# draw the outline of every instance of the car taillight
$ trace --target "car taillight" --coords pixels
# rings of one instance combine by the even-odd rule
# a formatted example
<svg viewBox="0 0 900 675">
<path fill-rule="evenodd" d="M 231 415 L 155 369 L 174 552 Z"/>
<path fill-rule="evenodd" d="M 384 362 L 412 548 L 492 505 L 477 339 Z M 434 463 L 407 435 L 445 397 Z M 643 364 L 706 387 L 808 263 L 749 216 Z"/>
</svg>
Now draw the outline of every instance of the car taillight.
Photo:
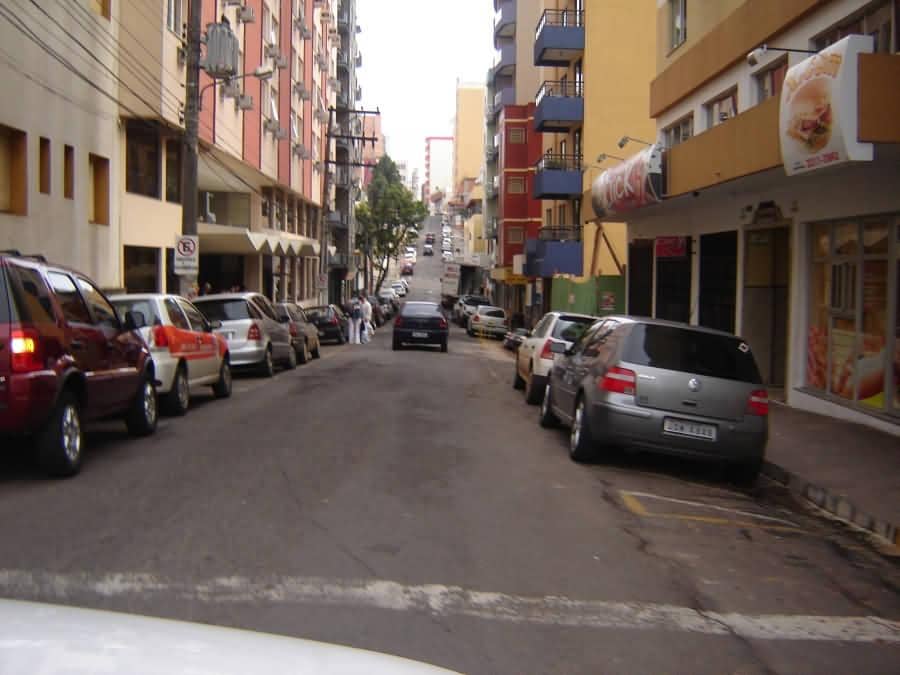
<svg viewBox="0 0 900 675">
<path fill-rule="evenodd" d="M 164 326 L 157 324 L 151 330 L 151 336 L 152 342 L 151 347 L 168 347 L 169 343 L 168 336 Z"/>
<path fill-rule="evenodd" d="M 261 341 L 262 337 L 260 328 L 257 323 L 252 323 L 248 329 L 247 338 L 248 341 Z"/>
<path fill-rule="evenodd" d="M 334 325 L 338 325 L 339 323 L 338 318 L 335 316 L 333 316 L 330 320 L 330 324 Z"/>
<path fill-rule="evenodd" d="M 439 321 L 439 327 L 442 329 L 446 329 L 448 326 L 447 321 L 443 318 L 442 317 Z"/>
<path fill-rule="evenodd" d="M 551 350 L 552 340 L 549 339 L 545 341 L 540 354 L 540 358 L 542 359 L 553 360 L 553 354 Z"/>
<path fill-rule="evenodd" d="M 403 324 L 402 318 L 401 316 L 397 316 L 394 322 L 394 326 L 397 327 L 401 327 Z"/>
<path fill-rule="evenodd" d="M 636 375 L 634 371 L 614 366 L 609 368 L 605 375 L 599 381 L 599 389 L 610 392 L 631 395 L 635 394 Z"/>
<path fill-rule="evenodd" d="M 297 328 L 295 324 L 291 323 L 289 326 L 289 330 L 291 337 L 296 337 L 298 336 L 298 332 Z"/>
<path fill-rule="evenodd" d="M 769 400 L 767 390 L 762 389 L 752 391 L 749 398 L 746 412 L 751 415 L 760 416 L 767 416 L 769 412 Z"/>
<path fill-rule="evenodd" d="M 39 334 L 35 331 L 30 329 L 13 329 L 10 334 L 11 370 L 18 373 L 31 372 L 43 369 L 40 346 Z"/>
<path fill-rule="evenodd" d="M 474 315 L 472 320 L 476 323 L 480 321 L 480 318 L 478 314 Z"/>
</svg>

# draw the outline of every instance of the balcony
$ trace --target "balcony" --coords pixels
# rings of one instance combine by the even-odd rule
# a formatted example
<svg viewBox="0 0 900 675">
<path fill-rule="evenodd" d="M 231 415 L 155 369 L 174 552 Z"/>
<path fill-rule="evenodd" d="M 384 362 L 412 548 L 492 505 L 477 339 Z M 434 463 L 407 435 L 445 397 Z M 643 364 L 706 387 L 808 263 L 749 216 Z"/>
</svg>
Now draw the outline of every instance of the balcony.
<svg viewBox="0 0 900 675">
<path fill-rule="evenodd" d="M 491 182 L 484 184 L 484 190 L 485 198 L 489 200 L 496 199 L 498 195 L 499 191 L 499 184 L 500 176 L 494 176 Z"/>
<path fill-rule="evenodd" d="M 492 163 L 496 161 L 499 155 L 499 137 L 495 134 L 492 138 L 486 145 L 486 159 L 488 163 Z"/>
<path fill-rule="evenodd" d="M 491 110 L 490 118 L 496 118 L 505 106 L 514 105 L 515 103 L 515 87 L 511 84 L 506 85 L 501 85 L 495 95 L 493 101 L 493 106 Z"/>
<path fill-rule="evenodd" d="M 536 171 L 533 188 L 533 198 L 538 199 L 567 199 L 581 196 L 583 191 L 582 180 L 582 156 L 564 155 L 548 153 L 544 155 L 536 165 Z"/>
<path fill-rule="evenodd" d="M 581 276 L 583 269 L 583 246 L 581 241 L 573 240 L 560 241 L 540 239 L 526 239 L 525 248 L 526 262 L 524 271 L 526 276 L 533 277 L 552 277 L 557 274 L 568 274 Z"/>
<path fill-rule="evenodd" d="M 556 226 L 544 226 L 539 231 L 539 238 L 544 241 L 582 241 L 582 227 L 579 225 L 558 225 Z"/>
<path fill-rule="evenodd" d="M 548 9 L 544 11 L 535 29 L 534 64 L 538 66 L 565 67 L 582 54 L 585 46 L 584 11 Z"/>
<path fill-rule="evenodd" d="M 516 18 L 517 4 L 516 0 L 501 0 L 499 8 L 495 14 L 494 23 L 494 28 L 495 46 L 497 38 L 514 38 L 516 30 Z"/>
<path fill-rule="evenodd" d="M 350 21 L 349 12 L 345 10 L 338 11 L 338 21 L 337 19 L 338 30 L 343 33 L 348 32 L 350 25 Z"/>
<path fill-rule="evenodd" d="M 491 72 L 491 79 L 494 83 L 498 77 L 504 76 L 511 77 L 515 74 L 516 58 L 516 45 L 513 43 L 503 44 L 496 54 L 495 60 Z"/>
<path fill-rule="evenodd" d="M 565 81 L 545 81 L 538 90 L 535 101 L 536 107 L 534 119 L 535 129 L 541 132 L 564 133 L 583 123 L 584 113 L 583 84 L 579 82 Z"/>
<path fill-rule="evenodd" d="M 340 70 L 348 71 L 350 64 L 350 59 L 349 54 L 343 47 L 338 51 L 337 60 L 337 68 Z"/>
<path fill-rule="evenodd" d="M 334 176 L 334 183 L 337 188 L 342 189 L 349 189 L 351 182 L 350 172 L 348 167 L 337 167 Z"/>
</svg>

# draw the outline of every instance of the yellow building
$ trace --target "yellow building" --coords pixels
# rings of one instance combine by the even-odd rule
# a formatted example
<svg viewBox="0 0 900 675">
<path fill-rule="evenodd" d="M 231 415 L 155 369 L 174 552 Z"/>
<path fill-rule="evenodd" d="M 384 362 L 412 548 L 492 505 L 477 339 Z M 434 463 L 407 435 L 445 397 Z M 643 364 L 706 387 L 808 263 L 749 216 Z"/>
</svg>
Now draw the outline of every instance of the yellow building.
<svg viewBox="0 0 900 675">
<path fill-rule="evenodd" d="M 454 129 L 453 154 L 453 184 L 450 190 L 458 194 L 465 179 L 478 177 L 481 172 L 484 153 L 484 142 L 483 133 L 485 121 L 485 87 L 480 84 L 468 84 L 458 83 L 456 94 L 456 111 Z"/>
</svg>

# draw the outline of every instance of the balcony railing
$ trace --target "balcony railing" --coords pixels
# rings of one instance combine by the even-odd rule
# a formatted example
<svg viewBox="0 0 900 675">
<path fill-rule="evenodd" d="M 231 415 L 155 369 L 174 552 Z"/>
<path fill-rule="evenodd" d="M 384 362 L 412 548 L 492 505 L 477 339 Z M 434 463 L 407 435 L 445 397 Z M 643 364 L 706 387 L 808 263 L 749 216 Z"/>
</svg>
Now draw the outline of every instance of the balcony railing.
<svg viewBox="0 0 900 675">
<path fill-rule="evenodd" d="M 511 38 L 515 36 L 517 5 L 516 0 L 503 0 L 495 14 L 494 21 L 494 31 L 495 39 L 500 37 Z"/>
<path fill-rule="evenodd" d="M 541 101 L 546 97 L 571 98 L 583 98 L 583 82 L 566 80 L 560 81 L 546 81 L 542 83 L 537 92 L 535 98 L 536 105 L 540 105 Z"/>
<path fill-rule="evenodd" d="M 548 9 L 542 15 L 535 29 L 534 56 L 534 65 L 541 66 L 563 67 L 567 66 L 584 52 L 585 42 L 584 11 Z"/>
<path fill-rule="evenodd" d="M 538 38 L 545 26 L 564 27 L 584 27 L 584 10 L 558 9 L 546 9 L 540 18 L 535 30 L 535 38 Z"/>
<path fill-rule="evenodd" d="M 565 155 L 553 153 L 543 155 L 536 165 L 536 171 L 533 186 L 533 198 L 538 199 L 568 199 L 582 195 L 582 155 Z"/>
<path fill-rule="evenodd" d="M 582 241 L 582 225 L 557 225 L 555 226 L 548 226 L 542 227 L 539 231 L 539 238 L 544 241 Z"/>
<path fill-rule="evenodd" d="M 536 164 L 536 171 L 540 173 L 546 171 L 576 171 L 580 174 L 582 170 L 582 155 L 564 155 L 556 153 L 545 153 Z"/>
<path fill-rule="evenodd" d="M 567 81 L 547 81 L 543 83 L 536 94 L 536 105 L 534 117 L 534 126 L 537 131 L 554 133 L 559 132 L 565 132 L 583 123 L 584 115 L 583 82 Z"/>
</svg>

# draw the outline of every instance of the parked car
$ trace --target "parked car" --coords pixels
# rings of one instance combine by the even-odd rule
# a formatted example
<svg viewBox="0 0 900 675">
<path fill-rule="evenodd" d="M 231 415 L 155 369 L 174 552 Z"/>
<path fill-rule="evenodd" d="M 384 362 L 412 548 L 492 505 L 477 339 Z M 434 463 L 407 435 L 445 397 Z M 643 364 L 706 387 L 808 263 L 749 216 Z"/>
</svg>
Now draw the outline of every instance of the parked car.
<svg viewBox="0 0 900 675">
<path fill-rule="evenodd" d="M 549 312 L 543 316 L 529 336 L 523 342 L 516 355 L 513 385 L 516 389 L 525 389 L 526 403 L 537 404 L 541 401 L 554 356 L 550 348 L 554 342 L 562 342 L 567 348 L 598 319 L 594 316 L 561 312 Z"/>
<path fill-rule="evenodd" d="M 453 260 L 453 256 L 452 252 L 448 251 L 443 251 L 442 253 L 442 257 L 443 261 L 451 261 Z"/>
<path fill-rule="evenodd" d="M 80 470 L 83 453 L 83 422 L 100 418 L 123 417 L 131 435 L 142 436 L 154 433 L 157 423 L 156 369 L 150 351 L 136 330 L 144 326 L 144 316 L 130 312 L 121 317 L 106 297 L 89 278 L 71 269 L 46 263 L 42 258 L 21 256 L 16 252 L 0 253 L 0 436 L 28 436 L 43 470 L 54 476 L 71 476 Z"/>
<path fill-rule="evenodd" d="M 394 322 L 393 329 L 393 350 L 400 350 L 404 344 L 434 344 L 439 345 L 442 352 L 447 352 L 449 331 L 448 323 L 439 305 L 433 302 L 406 302 Z"/>
<path fill-rule="evenodd" d="M 433 256 L 434 254 L 434 250 L 432 244 L 428 243 L 427 243 L 423 245 L 423 255 L 426 256 Z"/>
<path fill-rule="evenodd" d="M 310 321 L 301 307 L 295 303 L 276 303 L 275 308 L 279 320 L 287 324 L 296 355 L 298 363 L 305 364 L 312 358 L 320 358 L 320 344 L 318 328 Z"/>
<path fill-rule="evenodd" d="M 433 244 L 435 239 L 435 237 L 434 233 L 430 232 L 426 234 L 425 239 L 425 243 L 428 244 Z"/>
<path fill-rule="evenodd" d="M 330 305 L 308 308 L 305 312 L 308 318 L 317 328 L 320 340 L 332 340 L 339 344 L 344 344 L 347 340 L 348 332 L 348 317 L 337 305 Z"/>
<path fill-rule="evenodd" d="M 460 296 L 453 310 L 453 315 L 457 322 L 460 326 L 467 327 L 469 318 L 474 314 L 478 306 L 491 304 L 489 299 L 483 296 L 469 294 Z"/>
<path fill-rule="evenodd" d="M 414 275 L 414 265 L 410 262 L 405 262 L 401 269 L 401 275 Z"/>
<path fill-rule="evenodd" d="M 400 307 L 400 298 L 396 291 L 392 288 L 388 287 L 389 288 L 382 288 L 379 292 L 379 298 L 383 301 L 387 301 L 390 305 L 392 315 L 398 311 Z"/>
<path fill-rule="evenodd" d="M 557 342 L 550 348 L 557 354 L 541 407 L 540 422 L 545 428 L 560 421 L 570 427 L 570 457 L 576 461 L 585 461 L 609 446 L 624 446 L 727 463 L 733 477 L 742 482 L 753 482 L 761 469 L 768 436 L 768 398 L 750 347 L 740 338 L 728 333 L 673 322 L 624 316 L 610 316 L 595 324 L 569 349 Z"/>
<path fill-rule="evenodd" d="M 154 361 L 161 406 L 169 414 L 181 416 L 187 412 L 190 401 L 190 387 L 210 385 L 216 398 L 225 398 L 231 395 L 232 382 L 229 349 L 227 341 L 212 331 L 222 325 L 218 322 L 210 322 L 195 305 L 183 297 L 167 294 L 123 294 L 110 296 L 110 300 L 121 316 L 139 311 L 148 325 L 139 330 L 149 348 Z"/>
<path fill-rule="evenodd" d="M 404 297 L 407 293 L 407 288 L 404 284 L 399 281 L 394 281 L 396 282 L 392 282 L 391 287 L 398 295 L 400 298 Z"/>
<path fill-rule="evenodd" d="M 503 347 L 514 351 L 518 349 L 526 337 L 532 332 L 524 328 L 517 328 L 517 329 L 507 332 L 504 338 Z"/>
<path fill-rule="evenodd" d="M 479 305 L 473 314 L 469 315 L 467 327 L 467 332 L 470 336 L 485 335 L 502 339 L 505 335 L 509 328 L 506 313 L 502 308 L 496 307 L 489 305 Z"/>
<path fill-rule="evenodd" d="M 214 330 L 228 341 L 232 368 L 246 367 L 255 368 L 265 377 L 273 377 L 276 363 L 288 369 L 296 368 L 297 360 L 288 326 L 279 321 L 275 309 L 267 298 L 258 292 L 213 294 L 196 298 L 194 302 L 210 321 L 220 321 L 222 326 Z"/>
</svg>

